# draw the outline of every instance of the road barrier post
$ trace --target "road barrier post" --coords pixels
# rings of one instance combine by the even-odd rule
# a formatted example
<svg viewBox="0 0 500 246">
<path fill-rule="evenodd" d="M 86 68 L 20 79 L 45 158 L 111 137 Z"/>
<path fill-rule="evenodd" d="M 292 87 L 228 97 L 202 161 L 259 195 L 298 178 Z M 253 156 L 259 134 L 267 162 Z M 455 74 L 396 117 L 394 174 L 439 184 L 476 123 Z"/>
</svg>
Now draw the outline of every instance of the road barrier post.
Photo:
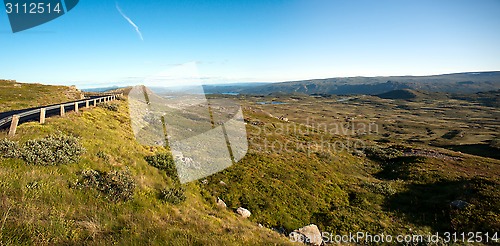
<svg viewBox="0 0 500 246">
<path fill-rule="evenodd" d="M 86 100 L 86 104 L 85 108 L 89 108 L 89 100 Z"/>
<path fill-rule="evenodd" d="M 77 114 L 79 111 L 79 105 L 78 104 L 80 103 L 76 102 L 74 103 L 75 111 Z"/>
<path fill-rule="evenodd" d="M 20 115 L 14 115 L 13 114 L 12 119 L 8 135 L 10 137 L 14 137 L 14 136 L 16 132 L 20 117 L 18 116 Z"/>
<path fill-rule="evenodd" d="M 65 110 L 64 105 L 60 105 L 60 114 L 61 118 L 63 116 L 65 116 Z"/>
<path fill-rule="evenodd" d="M 40 111 L 40 124 L 44 124 L 45 123 L 46 115 L 46 109 L 44 108 L 43 107 Z"/>
</svg>

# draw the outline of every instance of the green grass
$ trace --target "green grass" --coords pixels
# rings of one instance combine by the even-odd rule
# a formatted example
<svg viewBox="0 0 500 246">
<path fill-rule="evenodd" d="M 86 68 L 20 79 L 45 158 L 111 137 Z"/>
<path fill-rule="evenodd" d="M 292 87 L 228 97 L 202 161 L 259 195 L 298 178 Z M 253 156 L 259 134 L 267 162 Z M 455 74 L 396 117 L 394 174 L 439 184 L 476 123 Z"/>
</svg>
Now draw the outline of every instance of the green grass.
<svg viewBox="0 0 500 246">
<path fill-rule="evenodd" d="M 255 101 L 269 101 L 274 98 L 241 97 L 245 115 L 250 146 L 248 153 L 241 161 L 221 172 L 207 178 L 207 182 L 197 181 L 181 186 L 176 178 L 168 148 L 139 145 L 131 130 L 127 101 L 116 101 L 117 111 L 99 107 L 48 119 L 44 126 L 34 122 L 20 125 L 14 139 L 21 146 L 28 141 L 58 134 L 74 136 L 85 150 L 77 163 L 54 166 L 28 165 L 20 159 L 0 159 L 0 221 L 6 220 L 0 231 L 0 241 L 5 245 L 102 244 L 138 245 L 149 244 L 198 245 L 287 245 L 288 239 L 273 230 L 288 232 L 312 223 L 317 224 L 320 230 L 340 234 L 359 231 L 390 234 L 426 233 L 449 231 L 500 231 L 500 181 L 500 162 L 496 159 L 467 154 L 429 145 L 432 141 L 444 144 L 451 140 L 441 138 L 445 133 L 468 124 L 486 126 L 467 131 L 463 138 L 452 140 L 457 144 L 472 144 L 492 140 L 496 128 L 487 114 L 496 111 L 491 108 L 475 112 L 472 106 L 463 107 L 463 115 L 473 115 L 475 119 L 449 119 L 451 112 L 438 116 L 423 110 L 412 112 L 397 106 L 403 103 L 414 109 L 445 102 L 394 102 L 371 97 L 354 99 L 348 103 L 336 102 L 337 98 L 278 98 L 288 103 L 283 105 L 256 105 Z M 90 169 L 103 173 L 128 172 L 135 183 L 132 199 L 112 200 L 101 188 L 74 189 L 82 171 Z M 311 125 L 311 123 L 338 124 L 349 127 L 346 117 L 365 122 L 375 121 L 381 128 L 373 134 L 351 134 L 341 135 Z M 253 213 L 249 219 L 240 219 L 233 211 L 242 205 Z M 471 206 L 464 210 L 452 210 L 449 205 L 453 200 L 464 200 Z M 409 149 L 421 150 L 422 156 L 406 156 L 401 151 Z M 361 139 L 371 149 L 355 148 L 355 141 Z M 227 209 L 216 208 L 217 196 L 227 204 Z M 423 142 L 406 141 L 424 134 Z M 288 117 L 291 122 L 285 122 L 269 115 Z M 346 148 L 342 150 L 333 148 L 342 143 Z M 0 138 L 6 138 L 7 132 L 0 132 Z"/>
<path fill-rule="evenodd" d="M 373 119 L 377 122 L 391 122 L 394 112 L 388 111 L 391 106 L 382 104 L 379 99 L 365 98 L 363 105 L 356 102 L 350 104 L 336 103 L 334 99 L 303 98 L 299 100 L 283 97 L 278 100 L 288 103 L 284 105 L 256 105 L 255 101 L 270 101 L 276 98 L 240 97 L 245 103 L 246 122 L 264 122 L 257 125 L 247 124 L 251 145 L 249 154 L 239 163 L 209 178 L 209 184 L 205 186 L 210 198 L 214 196 L 221 197 L 231 209 L 243 206 L 249 208 L 253 213 L 251 220 L 273 228 L 282 228 L 288 232 L 306 224 L 316 223 L 322 231 L 341 233 L 364 231 L 372 233 L 390 233 L 394 234 L 424 232 L 464 231 L 475 229 L 493 232 L 499 230 L 499 218 L 500 204 L 494 202 L 500 194 L 500 169 L 498 160 L 468 155 L 426 145 L 427 141 L 411 144 L 397 139 L 411 138 L 419 131 L 430 129 L 444 134 L 460 124 L 469 123 L 467 119 L 445 120 L 423 116 L 404 116 L 395 121 L 394 129 L 380 127 L 380 132 L 366 135 L 347 134 L 343 136 L 329 133 L 330 126 L 345 125 L 344 116 L 356 117 L 356 121 Z M 344 142 L 360 138 L 369 146 L 379 146 L 365 150 L 366 158 L 353 151 L 330 151 L 324 143 Z M 469 136 L 456 141 L 482 141 L 483 136 L 494 136 L 487 113 L 471 111 L 465 107 L 463 114 L 481 114 L 481 118 L 488 129 L 466 132 Z M 471 211 L 460 211 L 450 210 L 450 202 L 461 199 L 467 201 L 475 208 Z M 424 149 L 422 156 L 404 156 L 398 151 L 393 151 L 389 146 L 402 150 L 415 149 Z M 274 142 L 294 146 L 291 151 L 268 148 Z M 393 134 L 400 131 L 397 137 L 389 137 L 385 143 L 373 142 L 386 133 Z M 286 124 L 271 116 L 285 115 L 292 121 Z M 221 179 L 227 186 L 218 185 Z M 433 138 L 440 138 L 441 134 L 434 134 Z M 438 129 L 435 124 L 443 124 Z M 390 102 L 395 104 L 407 102 Z"/>
<path fill-rule="evenodd" d="M 43 106 L 76 100 L 80 99 L 80 93 L 76 89 L 64 86 L 50 86 L 38 84 L 19 83 L 12 81 L 0 80 L 0 112 Z"/>
<path fill-rule="evenodd" d="M 0 241 L 6 245 L 40 244 L 44 245 L 63 244 L 127 244 L 131 245 L 144 244 L 205 245 L 288 244 L 287 239 L 265 228 L 259 228 L 256 223 L 240 219 L 231 211 L 216 210 L 214 203 L 205 201 L 202 197 L 200 187 L 196 184 L 184 185 L 185 193 L 185 200 L 176 205 L 160 200 L 159 195 L 160 190 L 172 188 L 177 185 L 167 173 L 147 164 L 144 158 L 158 152 L 167 152 L 163 147 L 148 147 L 139 145 L 135 140 L 130 127 L 126 101 L 119 101 L 117 113 L 100 107 L 84 110 L 78 114 L 71 113 L 65 118 L 56 117 L 47 119 L 47 123 L 43 125 L 33 122 L 20 125 L 14 140 L 21 143 L 55 134 L 73 135 L 80 139 L 80 143 L 86 150 L 78 163 L 55 166 L 36 166 L 28 165 L 19 159 L 1 159 L 0 164 L 0 187 L 1 195 L 0 209 L 5 220 L 0 236 Z M 131 200 L 117 202 L 106 198 L 100 191 L 93 189 L 76 189 L 71 187 L 80 178 L 79 172 L 91 169 L 107 172 L 119 170 L 129 170 L 137 186 Z M 110 158 L 103 158 L 104 154 Z"/>
</svg>

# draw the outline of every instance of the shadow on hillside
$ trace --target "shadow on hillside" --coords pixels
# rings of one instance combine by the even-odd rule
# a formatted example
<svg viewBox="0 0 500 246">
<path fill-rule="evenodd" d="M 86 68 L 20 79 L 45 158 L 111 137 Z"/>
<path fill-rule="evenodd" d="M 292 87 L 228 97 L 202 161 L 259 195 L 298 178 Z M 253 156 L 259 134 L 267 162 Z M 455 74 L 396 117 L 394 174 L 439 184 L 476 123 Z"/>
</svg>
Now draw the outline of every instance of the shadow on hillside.
<svg viewBox="0 0 500 246">
<path fill-rule="evenodd" d="M 493 158 L 499 160 L 500 160 L 500 151 L 498 151 L 498 149 L 493 148 L 487 144 L 470 144 L 466 145 L 455 145 L 441 146 L 444 148 L 449 149 L 455 151 L 459 151 L 465 153 L 474 155 L 479 156 Z"/>
<path fill-rule="evenodd" d="M 382 170 L 374 174 L 375 178 L 386 180 L 397 180 L 395 179 L 407 180 L 411 179 L 411 171 L 412 167 L 423 161 L 423 157 L 409 156 L 403 156 L 405 157 L 400 157 L 392 159 L 381 164 Z"/>
<path fill-rule="evenodd" d="M 433 231 L 464 231 L 483 230 L 488 231 L 500 228 L 500 221 L 494 220 L 488 215 L 500 208 L 500 204 L 499 200 L 500 196 L 498 188 L 499 184 L 480 178 L 476 178 L 469 180 L 458 180 L 454 181 L 446 180 L 428 184 L 411 184 L 407 186 L 408 190 L 403 192 L 397 193 L 387 198 L 383 206 L 385 210 L 396 213 L 409 222 L 419 225 L 431 227 Z M 450 206 L 452 201 L 462 200 L 467 202 L 467 208 L 455 209 Z"/>
<path fill-rule="evenodd" d="M 464 192 L 467 186 L 467 181 L 442 181 L 430 184 L 412 184 L 408 186 L 408 191 L 399 193 L 387 198 L 384 207 L 389 211 L 404 215 L 403 217 L 410 222 L 422 226 L 429 226 L 435 231 L 451 231 L 450 202 L 461 199 L 465 199 L 466 194 Z"/>
</svg>

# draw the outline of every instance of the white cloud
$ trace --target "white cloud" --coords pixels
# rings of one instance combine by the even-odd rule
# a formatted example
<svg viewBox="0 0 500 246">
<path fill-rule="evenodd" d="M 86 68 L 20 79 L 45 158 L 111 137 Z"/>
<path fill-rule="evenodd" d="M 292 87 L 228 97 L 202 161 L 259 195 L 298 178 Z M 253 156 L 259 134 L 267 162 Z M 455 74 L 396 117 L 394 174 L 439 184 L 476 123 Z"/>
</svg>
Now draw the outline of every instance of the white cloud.
<svg viewBox="0 0 500 246">
<path fill-rule="evenodd" d="M 119 12 L 123 18 L 125 18 L 129 23 L 131 25 L 135 28 L 136 31 L 139 36 L 139 37 L 142 41 L 144 40 L 141 32 L 139 29 L 139 28 L 129 17 L 125 15 L 119 6 L 117 2 L 116 4 L 116 7 Z"/>
</svg>

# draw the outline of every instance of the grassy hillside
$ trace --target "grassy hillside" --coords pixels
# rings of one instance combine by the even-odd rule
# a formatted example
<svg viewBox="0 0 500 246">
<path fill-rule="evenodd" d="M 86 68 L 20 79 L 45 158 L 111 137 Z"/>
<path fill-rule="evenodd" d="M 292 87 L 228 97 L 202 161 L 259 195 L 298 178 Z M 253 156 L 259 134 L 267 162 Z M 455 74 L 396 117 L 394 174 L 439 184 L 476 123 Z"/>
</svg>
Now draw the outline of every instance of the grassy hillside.
<svg viewBox="0 0 500 246">
<path fill-rule="evenodd" d="M 4 112 L 12 110 L 22 109 L 54 104 L 80 99 L 80 92 L 75 88 L 64 86 L 50 86 L 38 84 L 19 83 L 11 80 L 0 80 L 0 112 Z"/>
<path fill-rule="evenodd" d="M 318 126 L 319 121 L 333 118 L 314 118 L 316 113 L 323 114 L 329 111 L 346 113 L 340 106 L 320 99 L 288 99 L 285 104 L 252 104 L 246 111 L 250 141 L 253 147 L 241 163 L 211 177 L 207 189 L 214 195 L 219 196 L 232 207 L 245 206 L 256 213 L 252 220 L 273 228 L 279 228 L 288 233 L 304 224 L 315 223 L 324 231 L 340 234 L 359 231 L 397 235 L 402 234 L 476 230 L 495 231 L 500 230 L 500 184 L 497 179 L 500 174 L 500 164 L 498 160 L 462 154 L 428 146 L 397 143 L 378 143 L 365 138 L 363 148 L 356 148 L 356 139 L 363 139 L 362 136 L 332 134 L 332 124 L 325 130 L 324 125 Z M 450 208 L 450 202 L 462 199 L 474 205 L 468 210 L 455 210 Z M 305 126 L 304 112 L 291 116 L 297 110 L 307 112 L 309 128 Z M 282 114 L 290 118 L 288 122 L 277 119 Z M 228 186 L 215 185 L 222 179 Z"/>
<path fill-rule="evenodd" d="M 148 244 L 202 245 L 288 244 L 287 239 L 266 228 L 259 228 L 256 223 L 238 218 L 233 211 L 217 209 L 213 201 L 209 201 L 201 195 L 202 191 L 199 185 L 195 183 L 184 186 L 185 201 L 175 205 L 159 198 L 160 191 L 181 186 L 165 172 L 149 165 L 144 158 L 160 152 L 167 153 L 167 149 L 142 146 L 136 143 L 129 125 L 128 107 L 126 101 L 118 101 L 118 111 L 114 112 L 100 107 L 69 115 L 65 118 L 50 118 L 45 125 L 30 123 L 21 125 L 14 139 L 21 145 L 32 140 L 60 134 L 76 137 L 85 151 L 76 163 L 53 166 L 31 165 L 18 158 L 4 158 L 0 160 L 0 207 L 2 223 L 0 230 L 0 241 L 4 245 L 34 244 L 39 245 L 69 244 L 74 245 L 97 244 L 142 245 Z M 109 174 L 119 170 L 125 176 L 128 172 L 135 186 L 130 200 L 113 199 L 116 193 L 86 187 L 89 183 L 81 173 L 87 170 L 94 170 Z M 98 182 L 111 182 L 107 189 L 119 192 L 121 182 L 128 182 L 124 176 L 112 176 L 111 181 L 103 179 Z M 3 132 L 0 138 L 6 137 Z"/>
<path fill-rule="evenodd" d="M 453 95 L 453 97 L 451 98 L 463 100 L 479 103 L 482 105 L 492 107 L 500 108 L 500 89 L 495 91 L 479 92 L 474 94 L 466 95 Z"/>
<path fill-rule="evenodd" d="M 247 245 L 290 244 L 285 235 L 298 228 L 314 223 L 322 231 L 337 234 L 362 231 L 371 233 L 400 234 L 426 234 L 449 231 L 500 232 L 500 163 L 498 159 L 463 151 L 457 152 L 449 145 L 466 147 L 471 144 L 485 144 L 497 148 L 499 126 L 495 119 L 498 109 L 458 100 L 433 100 L 429 94 L 413 101 L 384 99 L 368 96 L 322 98 L 305 96 L 254 97 L 244 96 L 235 97 L 243 106 L 249 141 L 249 152 L 240 162 L 206 179 L 181 186 L 176 179 L 168 149 L 140 145 L 135 141 L 129 123 L 127 101 L 114 102 L 118 107 L 100 107 L 69 115 L 65 118 L 50 118 L 45 125 L 30 123 L 21 125 L 12 143 L 0 145 L 4 158 L 0 160 L 1 220 L 0 241 L 6 244 L 100 244 Z M 240 219 L 233 211 L 242 205 L 253 213 L 249 219 Z M 52 166 L 43 165 L 45 158 L 51 160 L 73 162 Z M 215 203 L 217 196 L 226 202 L 228 209 L 218 209 Z M 78 158 L 58 158 L 51 153 L 76 156 L 81 149 L 84 153 Z M 62 135 L 71 137 L 33 141 L 33 139 Z M 62 144 L 48 152 L 43 148 L 54 142 Z M 371 123 L 378 128 L 361 129 Z M 36 149 L 41 149 L 37 156 L 33 154 Z M 17 153 L 4 150 L 17 149 Z M 0 139 L 7 136 L 0 132 Z"/>
</svg>

